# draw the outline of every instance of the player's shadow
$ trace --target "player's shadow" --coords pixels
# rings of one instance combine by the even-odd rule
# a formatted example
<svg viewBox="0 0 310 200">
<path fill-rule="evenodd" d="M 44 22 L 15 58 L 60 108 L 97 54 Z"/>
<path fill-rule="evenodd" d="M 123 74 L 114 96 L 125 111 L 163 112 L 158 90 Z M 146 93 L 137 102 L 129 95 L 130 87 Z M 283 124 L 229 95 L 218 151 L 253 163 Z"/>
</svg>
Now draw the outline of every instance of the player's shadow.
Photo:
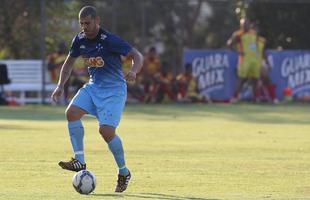
<svg viewBox="0 0 310 200">
<path fill-rule="evenodd" d="M 221 200 L 219 199 L 214 199 L 198 197 L 191 197 L 181 196 L 171 195 L 156 193 L 146 193 L 128 194 L 105 194 L 93 193 L 92 196 L 103 197 L 112 197 L 116 199 L 117 198 L 131 197 L 137 199 L 150 199 L 169 200 Z"/>
</svg>

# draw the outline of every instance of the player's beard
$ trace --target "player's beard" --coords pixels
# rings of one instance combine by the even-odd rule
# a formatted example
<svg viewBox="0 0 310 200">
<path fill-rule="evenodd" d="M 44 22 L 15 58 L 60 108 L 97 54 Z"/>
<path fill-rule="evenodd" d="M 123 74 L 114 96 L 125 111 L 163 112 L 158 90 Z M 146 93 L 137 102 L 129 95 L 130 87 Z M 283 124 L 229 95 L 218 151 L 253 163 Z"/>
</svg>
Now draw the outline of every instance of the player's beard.
<svg viewBox="0 0 310 200">
<path fill-rule="evenodd" d="M 95 27 L 94 29 L 90 31 L 89 29 L 85 30 L 84 31 L 84 32 L 86 36 L 86 37 L 91 39 L 96 37 L 99 31 L 99 27 Z"/>
</svg>

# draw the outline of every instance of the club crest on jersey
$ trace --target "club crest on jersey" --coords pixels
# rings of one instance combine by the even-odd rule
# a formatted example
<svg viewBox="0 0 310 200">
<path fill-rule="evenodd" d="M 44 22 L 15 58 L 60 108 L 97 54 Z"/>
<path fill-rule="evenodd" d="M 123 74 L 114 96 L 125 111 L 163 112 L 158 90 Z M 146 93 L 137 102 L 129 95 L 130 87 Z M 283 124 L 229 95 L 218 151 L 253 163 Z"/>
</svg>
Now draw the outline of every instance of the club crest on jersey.
<svg viewBox="0 0 310 200">
<path fill-rule="evenodd" d="M 104 65 L 104 59 L 103 61 L 102 57 L 92 57 L 88 58 L 83 58 L 86 65 L 86 66 L 93 67 L 103 67 Z"/>
</svg>

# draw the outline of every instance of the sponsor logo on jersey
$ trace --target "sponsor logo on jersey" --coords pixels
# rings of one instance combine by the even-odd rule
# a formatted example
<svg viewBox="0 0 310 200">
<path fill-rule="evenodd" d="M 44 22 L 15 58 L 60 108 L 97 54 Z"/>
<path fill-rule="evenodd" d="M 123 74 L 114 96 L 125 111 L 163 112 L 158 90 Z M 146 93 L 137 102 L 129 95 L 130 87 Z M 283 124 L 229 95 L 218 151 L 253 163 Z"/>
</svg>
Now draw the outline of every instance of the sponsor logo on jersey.
<svg viewBox="0 0 310 200">
<path fill-rule="evenodd" d="M 104 65 L 104 59 L 103 61 L 102 57 L 93 57 L 85 58 L 84 56 L 83 60 L 84 58 L 84 62 L 86 66 L 91 67 L 103 67 Z"/>
<path fill-rule="evenodd" d="M 105 40 L 107 37 L 108 36 L 102 33 L 101 36 L 101 40 Z"/>
<path fill-rule="evenodd" d="M 85 49 L 86 48 L 85 45 L 81 45 L 80 48 L 81 49 Z"/>
<path fill-rule="evenodd" d="M 98 43 L 96 46 L 97 51 L 101 51 L 103 48 L 102 44 Z"/>
</svg>

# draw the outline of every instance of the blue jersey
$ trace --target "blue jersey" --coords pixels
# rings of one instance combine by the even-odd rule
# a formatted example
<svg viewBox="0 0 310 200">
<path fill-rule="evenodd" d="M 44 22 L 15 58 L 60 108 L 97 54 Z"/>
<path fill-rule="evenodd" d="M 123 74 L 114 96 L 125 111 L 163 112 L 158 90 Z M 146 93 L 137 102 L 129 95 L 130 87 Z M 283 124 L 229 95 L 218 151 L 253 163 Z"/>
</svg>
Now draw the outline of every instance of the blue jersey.
<svg viewBox="0 0 310 200">
<path fill-rule="evenodd" d="M 121 67 L 121 55 L 126 55 L 132 49 L 131 45 L 118 36 L 104 30 L 100 28 L 97 36 L 93 39 L 88 39 L 84 32 L 81 32 L 74 37 L 70 50 L 69 55 L 72 57 L 76 57 L 81 56 L 83 59 L 85 64 L 88 69 L 90 76 L 90 84 L 94 84 L 101 87 L 105 87 L 126 86 Z"/>
</svg>

